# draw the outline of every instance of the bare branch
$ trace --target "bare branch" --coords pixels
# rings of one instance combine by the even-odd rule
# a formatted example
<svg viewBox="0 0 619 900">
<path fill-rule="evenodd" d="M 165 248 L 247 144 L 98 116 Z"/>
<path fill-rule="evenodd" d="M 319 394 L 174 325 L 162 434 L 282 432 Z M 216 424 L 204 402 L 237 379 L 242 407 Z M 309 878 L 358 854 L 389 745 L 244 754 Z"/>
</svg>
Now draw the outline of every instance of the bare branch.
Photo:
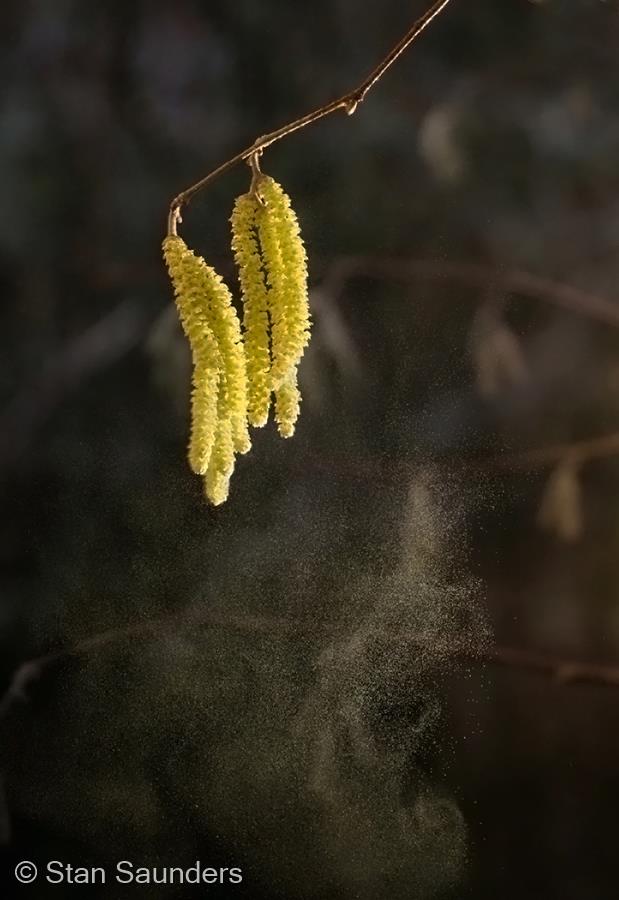
<svg viewBox="0 0 619 900">
<path fill-rule="evenodd" d="M 497 646 L 481 655 L 480 659 L 484 662 L 495 665 L 523 670 L 549 677 L 559 684 L 564 685 L 578 683 L 584 683 L 602 686 L 619 687 L 619 665 L 603 665 L 550 657 L 544 654 L 524 649 Z"/>
<path fill-rule="evenodd" d="M 353 114 L 368 93 L 388 69 L 442 11 L 451 0 L 438 0 L 412 26 L 407 33 L 361 84 L 341 97 L 259 138 L 251 145 L 222 164 L 203 178 L 176 196 L 171 202 L 168 218 L 168 235 L 177 234 L 177 225 L 181 218 L 181 207 L 188 203 L 192 197 L 239 163 L 254 158 L 271 145 L 297 131 L 339 110 L 343 110 L 349 115 Z"/>
<path fill-rule="evenodd" d="M 562 460 L 569 460 L 571 464 L 578 465 L 594 460 L 610 457 L 619 454 L 619 432 L 614 432 L 602 436 L 530 450 L 514 454 L 506 454 L 493 457 L 489 462 L 493 467 L 514 470 L 528 470 L 534 468 L 544 468 L 552 465 Z"/>
</svg>

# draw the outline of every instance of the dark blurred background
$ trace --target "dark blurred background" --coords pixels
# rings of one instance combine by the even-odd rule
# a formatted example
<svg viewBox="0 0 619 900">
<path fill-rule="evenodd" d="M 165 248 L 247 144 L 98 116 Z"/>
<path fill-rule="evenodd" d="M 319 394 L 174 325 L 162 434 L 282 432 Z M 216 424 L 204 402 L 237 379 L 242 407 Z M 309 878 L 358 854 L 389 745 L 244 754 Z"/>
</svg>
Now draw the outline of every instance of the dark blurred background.
<svg viewBox="0 0 619 900">
<path fill-rule="evenodd" d="M 301 368 L 303 412 L 294 440 L 282 442 L 269 424 L 238 464 L 226 506 L 209 509 L 185 462 L 189 366 L 160 252 L 170 198 L 260 135 L 354 87 L 424 10 L 423 2 L 316 0 L 311 6 L 282 0 L 107 0 L 4 0 L 0 87 L 0 305 L 1 669 L 6 690 L 22 661 L 46 657 L 23 692 L 2 706 L 3 777 L 0 815 L 8 898 L 16 889 L 9 870 L 19 858 L 93 865 L 118 858 L 244 866 L 245 884 L 219 896 L 286 897 L 428 897 L 605 900 L 617 893 L 619 582 L 619 304 L 619 10 L 599 0 L 456 0 L 378 85 L 353 117 L 333 116 L 267 150 L 262 164 L 292 195 L 309 252 L 315 337 Z M 235 286 L 227 223 L 235 196 L 247 189 L 249 172 L 239 166 L 186 208 L 181 234 Z M 600 667 L 585 684 L 556 661 L 592 663 Z M 146 896 L 191 896 L 168 886 Z M 29 895 L 48 896 L 39 882 Z"/>
</svg>

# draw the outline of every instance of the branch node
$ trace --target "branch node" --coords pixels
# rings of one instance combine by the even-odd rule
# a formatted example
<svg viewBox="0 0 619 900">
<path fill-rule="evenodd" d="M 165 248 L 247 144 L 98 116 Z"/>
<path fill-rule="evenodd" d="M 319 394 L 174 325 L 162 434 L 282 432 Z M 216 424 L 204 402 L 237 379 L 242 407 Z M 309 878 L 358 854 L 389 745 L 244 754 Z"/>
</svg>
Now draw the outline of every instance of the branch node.
<svg viewBox="0 0 619 900">
<path fill-rule="evenodd" d="M 183 195 L 181 194 L 174 198 L 170 206 L 168 218 L 168 236 L 177 236 L 177 225 L 182 222 L 181 210 L 183 201 Z"/>
<path fill-rule="evenodd" d="M 260 158 L 262 154 L 262 149 L 259 148 L 247 158 L 247 162 L 251 169 L 252 175 L 250 189 L 250 193 L 258 200 L 261 205 L 265 205 L 264 200 L 258 189 L 259 182 L 264 177 L 260 167 Z"/>
</svg>

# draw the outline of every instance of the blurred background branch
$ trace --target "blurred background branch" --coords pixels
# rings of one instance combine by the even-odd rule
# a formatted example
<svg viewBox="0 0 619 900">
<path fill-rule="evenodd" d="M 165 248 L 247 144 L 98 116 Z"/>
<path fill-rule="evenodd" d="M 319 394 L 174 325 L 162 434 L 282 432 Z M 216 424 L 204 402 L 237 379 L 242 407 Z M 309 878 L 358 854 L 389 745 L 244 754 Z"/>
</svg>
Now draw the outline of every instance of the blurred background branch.
<svg viewBox="0 0 619 900">
<path fill-rule="evenodd" d="M 7 717 L 16 707 L 29 701 L 29 692 L 36 683 L 57 665 L 104 651 L 117 644 L 129 641 L 144 641 L 166 638 L 185 629 L 208 628 L 274 637 L 315 638 L 337 635 L 337 628 L 327 622 L 258 616 L 230 616 L 197 607 L 178 616 L 169 616 L 149 622 L 142 622 L 117 629 L 112 629 L 81 640 L 73 646 L 49 653 L 21 664 L 13 674 L 8 688 L 0 700 L 0 719 Z M 560 685 L 585 684 L 619 688 L 619 664 L 602 665 L 574 659 L 567 659 L 528 649 L 496 645 L 485 649 L 457 654 L 463 663 L 478 665 L 496 665 L 549 677 Z M 409 633 L 406 638 L 423 653 L 424 639 L 422 634 Z"/>
<path fill-rule="evenodd" d="M 379 258 L 351 256 L 337 259 L 329 267 L 321 284 L 322 291 L 336 303 L 345 286 L 354 278 L 368 278 L 381 281 L 398 281 L 413 284 L 422 280 L 450 281 L 479 288 L 481 292 L 491 289 L 547 303 L 609 325 L 619 328 L 619 305 L 610 299 L 523 270 L 511 270 L 486 264 L 448 260 Z M 472 298 L 474 302 L 479 302 L 479 298 Z"/>
<path fill-rule="evenodd" d="M 87 379 L 113 365 L 141 342 L 151 317 L 138 302 L 125 300 L 80 334 L 70 339 L 41 362 L 34 373 L 26 372 L 24 385 L 8 403 L 0 415 L 0 470 L 9 468 L 22 458 L 35 438 L 38 431 L 53 415 L 57 406 L 65 400 L 68 395 L 82 387 Z"/>
</svg>

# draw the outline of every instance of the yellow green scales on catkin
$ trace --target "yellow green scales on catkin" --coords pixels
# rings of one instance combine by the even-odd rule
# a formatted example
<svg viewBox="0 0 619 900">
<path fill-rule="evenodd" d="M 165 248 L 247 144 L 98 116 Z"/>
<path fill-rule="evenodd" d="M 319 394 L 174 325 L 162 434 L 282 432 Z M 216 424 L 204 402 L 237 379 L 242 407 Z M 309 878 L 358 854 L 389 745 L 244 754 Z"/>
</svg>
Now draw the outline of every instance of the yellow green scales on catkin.
<svg viewBox="0 0 619 900">
<path fill-rule="evenodd" d="M 218 425 L 212 453 L 204 481 L 204 487 L 207 498 L 215 505 L 219 505 L 226 501 L 228 496 L 230 479 L 234 468 L 234 461 L 235 451 L 231 419 L 220 419 Z"/>
<path fill-rule="evenodd" d="M 220 387 L 219 391 L 218 410 L 220 420 L 229 420 L 234 450 L 243 454 L 248 452 L 251 446 L 248 430 L 247 415 L 247 384 L 246 363 L 238 316 L 232 302 L 230 291 L 218 274 L 202 260 L 200 260 L 205 292 L 208 298 L 208 322 L 217 343 L 221 359 Z"/>
<path fill-rule="evenodd" d="M 267 300 L 271 326 L 271 387 L 276 393 L 276 413 L 280 434 L 285 437 L 292 435 L 299 408 L 299 397 L 296 385 L 297 368 L 309 340 L 310 322 L 307 283 L 307 260 L 297 218 L 291 206 L 289 198 L 281 186 L 268 176 L 261 176 L 257 188 L 263 203 L 258 206 L 256 214 L 257 228 L 268 287 Z M 281 411 L 277 415 L 277 404 Z"/>
<path fill-rule="evenodd" d="M 271 362 L 267 289 L 256 227 L 261 205 L 255 194 L 247 193 L 236 199 L 231 219 L 232 231 L 232 247 L 239 272 L 239 279 L 243 302 L 243 324 L 248 390 L 247 413 L 249 424 L 255 427 L 264 426 L 267 422 L 271 396 Z"/>
<path fill-rule="evenodd" d="M 247 387 L 245 361 L 239 322 L 229 289 L 215 270 L 188 248 L 184 241 L 179 236 L 168 236 L 164 242 L 164 255 L 175 264 L 172 269 L 168 264 L 175 291 L 179 313 L 183 319 L 183 306 L 198 312 L 199 324 L 211 330 L 220 356 L 220 375 L 218 399 L 218 416 L 231 419 L 235 451 L 246 453 L 251 447 L 247 426 Z M 198 326 L 191 335 L 187 332 L 190 342 L 200 334 Z"/>
<path fill-rule="evenodd" d="M 297 382 L 297 371 L 295 366 L 290 372 L 288 377 L 282 384 L 276 393 L 275 414 L 279 432 L 282 437 L 288 438 L 293 436 L 296 422 L 300 412 L 300 403 L 301 397 Z"/>
<path fill-rule="evenodd" d="M 191 346 L 194 363 L 192 406 L 192 424 L 189 457 L 192 470 L 204 476 L 206 496 L 216 505 L 226 500 L 236 452 L 246 452 L 250 447 L 246 416 L 246 379 L 244 353 L 240 338 L 240 327 L 228 289 L 216 272 L 190 250 L 179 236 L 169 236 L 164 242 L 164 255 L 174 287 L 177 306 L 182 324 Z"/>
<path fill-rule="evenodd" d="M 191 469 L 197 474 L 204 475 L 207 471 L 215 439 L 218 417 L 218 397 L 220 378 L 221 360 L 216 340 L 208 324 L 209 314 L 207 296 L 204 290 L 203 273 L 198 260 L 180 237 L 168 236 L 163 243 L 164 257 L 174 288 L 176 304 L 183 329 L 190 344 L 194 364 L 192 393 L 191 432 L 188 455 Z"/>
</svg>

